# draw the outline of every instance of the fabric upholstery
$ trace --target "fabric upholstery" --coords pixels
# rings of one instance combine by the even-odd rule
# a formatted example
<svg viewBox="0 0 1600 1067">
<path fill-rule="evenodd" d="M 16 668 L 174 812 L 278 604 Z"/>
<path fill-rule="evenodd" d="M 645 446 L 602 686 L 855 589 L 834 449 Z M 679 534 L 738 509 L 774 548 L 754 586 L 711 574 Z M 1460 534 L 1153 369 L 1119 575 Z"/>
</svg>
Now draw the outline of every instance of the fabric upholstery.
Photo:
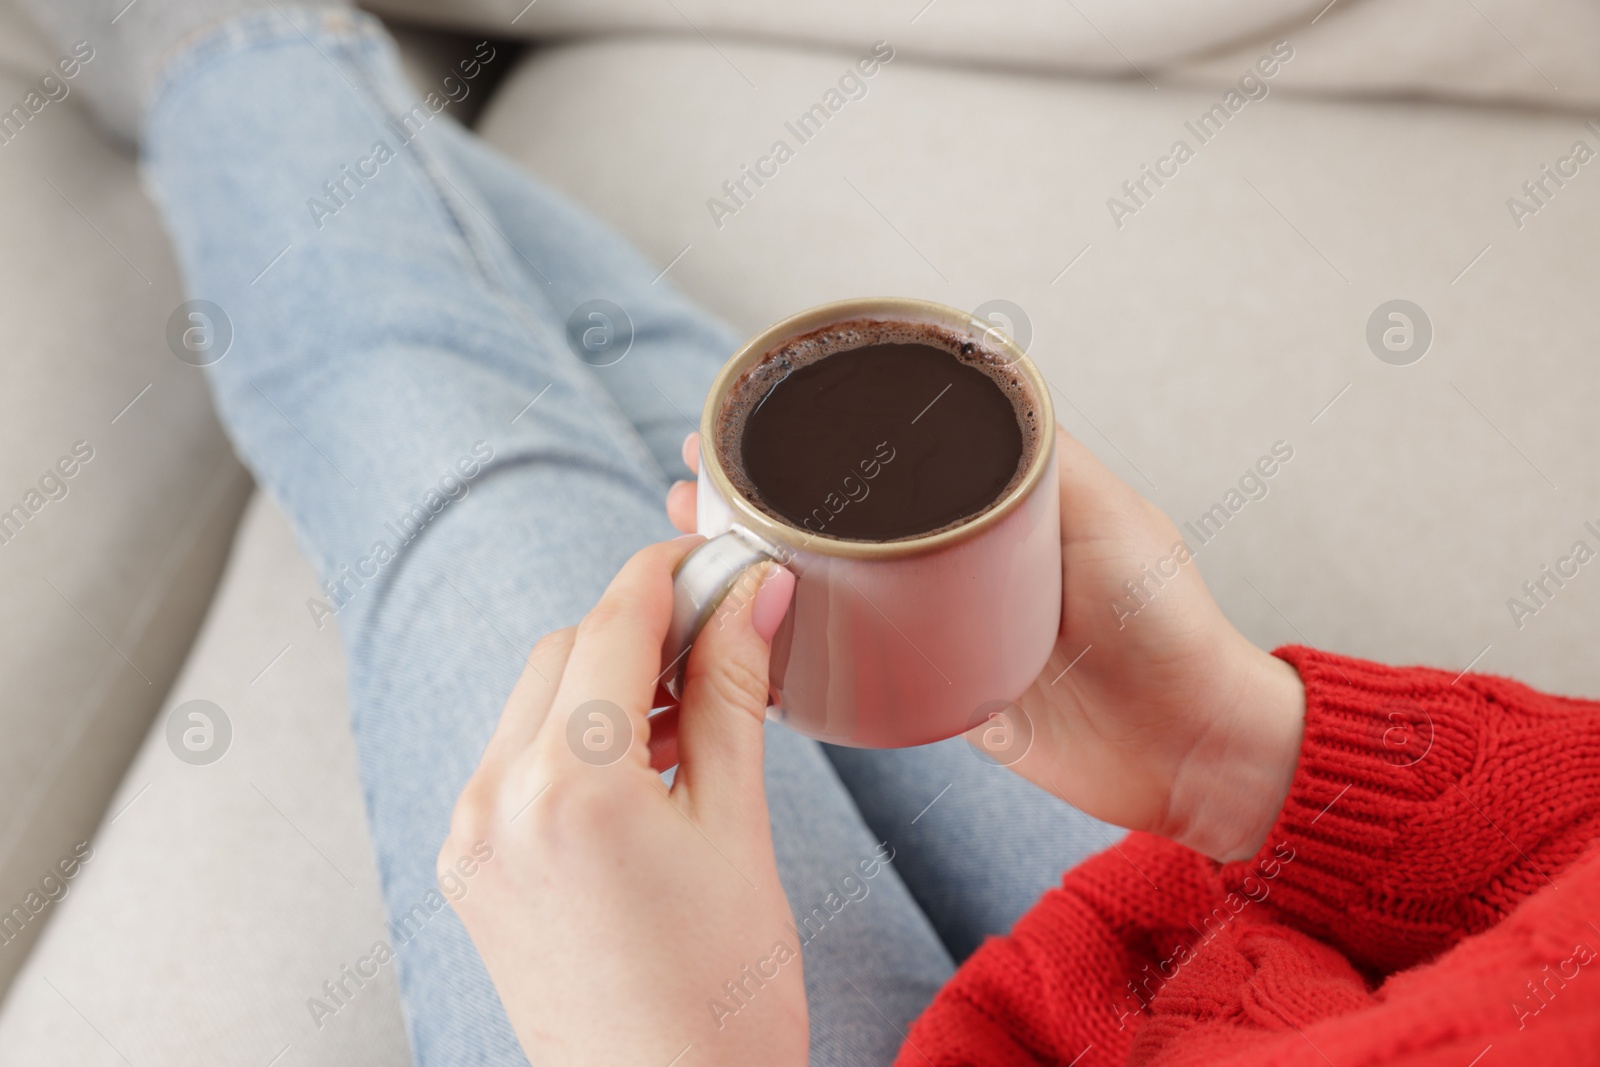
<svg viewBox="0 0 1600 1067">
<path fill-rule="evenodd" d="M 250 484 L 211 413 L 201 370 L 177 359 L 167 346 L 167 320 L 183 299 L 165 236 L 137 180 L 135 164 L 100 137 L 51 50 L 9 4 L 0 3 L 0 369 L 0 623 L 0 911 L 25 908 L 0 939 L 0 991 L 55 908 L 28 909 L 28 893 L 76 843 L 87 840 L 181 664 L 212 593 Z"/>
<path fill-rule="evenodd" d="M 524 0 L 369 0 L 365 5 L 382 14 L 499 35 L 550 38 L 638 32 L 679 34 L 710 50 L 709 39 L 751 39 L 843 49 L 863 48 L 882 38 L 910 57 L 1013 70 L 1110 77 L 1162 86 L 1187 82 L 1226 84 L 1268 44 L 1285 36 L 1310 50 L 1310 59 L 1285 78 L 1285 86 L 1324 93 L 1402 93 L 1583 108 L 1600 101 L 1600 72 L 1591 59 L 1600 45 L 1600 12 L 1582 0 L 1407 0 L 1223 0 L 1129 4 L 1111 0 L 1081 0 L 1068 4 L 1031 0 L 959 5 L 945 0 L 900 0 L 886 5 L 833 0 L 801 5 L 733 0 L 543 0 L 533 5 Z"/>
</svg>

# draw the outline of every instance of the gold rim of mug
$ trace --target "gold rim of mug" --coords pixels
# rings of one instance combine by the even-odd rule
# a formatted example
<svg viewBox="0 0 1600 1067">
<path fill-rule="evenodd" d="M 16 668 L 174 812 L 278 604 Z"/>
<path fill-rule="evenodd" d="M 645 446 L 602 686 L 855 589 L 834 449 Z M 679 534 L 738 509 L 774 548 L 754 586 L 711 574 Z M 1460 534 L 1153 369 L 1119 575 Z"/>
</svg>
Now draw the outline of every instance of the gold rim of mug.
<svg viewBox="0 0 1600 1067">
<path fill-rule="evenodd" d="M 916 298 L 856 298 L 820 305 L 788 317 L 748 339 L 722 368 L 712 385 L 700 420 L 701 459 L 711 481 L 735 515 L 735 521 L 766 539 L 822 555 L 859 559 L 881 559 L 915 555 L 949 547 L 981 534 L 1015 510 L 1037 488 L 1053 458 L 1055 421 L 1048 383 L 1022 349 L 1002 331 L 971 314 L 946 305 Z M 831 324 L 853 320 L 902 321 L 940 326 L 965 334 L 1001 352 L 1021 372 L 1033 394 L 1040 421 L 1040 446 L 1022 480 L 987 510 L 957 526 L 928 535 L 887 542 L 849 541 L 806 530 L 775 518 L 755 506 L 733 486 L 717 454 L 714 424 L 732 385 L 766 354 L 788 341 Z"/>
</svg>

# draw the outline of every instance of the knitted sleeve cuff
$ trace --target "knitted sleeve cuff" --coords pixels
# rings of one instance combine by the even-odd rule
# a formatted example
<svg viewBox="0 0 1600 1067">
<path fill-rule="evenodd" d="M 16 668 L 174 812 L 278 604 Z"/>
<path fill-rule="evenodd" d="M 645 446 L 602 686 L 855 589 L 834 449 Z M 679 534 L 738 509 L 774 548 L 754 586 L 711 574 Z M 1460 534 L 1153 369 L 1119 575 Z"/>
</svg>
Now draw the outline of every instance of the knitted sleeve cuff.
<svg viewBox="0 0 1600 1067">
<path fill-rule="evenodd" d="M 1549 867 L 1566 865 L 1582 845 L 1572 828 L 1600 797 L 1600 706 L 1548 697 L 1504 679 L 1419 668 L 1397 668 L 1290 646 L 1274 653 L 1298 669 L 1306 690 L 1305 737 L 1290 794 L 1262 852 L 1250 860 L 1225 865 L 1220 873 L 1227 888 L 1270 903 L 1282 920 L 1341 949 L 1357 961 L 1385 971 L 1410 965 L 1495 922 L 1527 894 L 1549 883 Z"/>
</svg>

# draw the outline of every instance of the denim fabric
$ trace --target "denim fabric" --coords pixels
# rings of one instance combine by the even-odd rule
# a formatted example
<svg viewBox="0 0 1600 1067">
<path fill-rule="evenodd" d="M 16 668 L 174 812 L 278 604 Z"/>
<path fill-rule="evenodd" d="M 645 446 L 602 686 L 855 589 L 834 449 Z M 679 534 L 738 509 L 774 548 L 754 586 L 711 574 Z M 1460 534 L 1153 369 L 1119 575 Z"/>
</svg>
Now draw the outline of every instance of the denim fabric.
<svg viewBox="0 0 1600 1067">
<path fill-rule="evenodd" d="M 325 598 L 308 606 L 307 626 L 337 623 L 347 650 L 350 704 L 364 794 L 398 955 L 398 971 L 413 1054 L 421 1065 L 517 1064 L 525 1061 L 470 939 L 448 908 L 414 931 L 407 919 L 435 886 L 434 863 L 456 796 L 476 764 L 529 648 L 544 632 L 577 622 L 632 551 L 672 535 L 661 504 L 671 476 L 687 476 L 676 454 L 717 368 L 736 345 L 728 329 L 681 297 L 630 245 L 442 116 L 420 107 L 381 28 L 365 15 L 285 8 L 236 19 L 195 43 L 168 65 L 148 118 L 144 165 L 176 246 L 190 298 L 220 305 L 232 326 L 231 348 L 207 369 L 218 409 L 236 449 L 295 524 L 300 543 L 325 581 Z M 981 935 L 1001 932 L 1072 864 L 1103 841 L 1073 811 L 967 752 L 961 740 L 903 753 L 838 752 L 769 726 L 766 775 L 779 864 L 798 925 L 809 932 L 804 957 L 816 1065 L 888 1063 L 912 1020 Z M 635 332 L 626 357 L 607 367 L 580 360 L 566 339 L 568 315 L 593 298 L 624 307 Z M 898 859 L 835 915 L 819 905 L 886 840 Z"/>
</svg>

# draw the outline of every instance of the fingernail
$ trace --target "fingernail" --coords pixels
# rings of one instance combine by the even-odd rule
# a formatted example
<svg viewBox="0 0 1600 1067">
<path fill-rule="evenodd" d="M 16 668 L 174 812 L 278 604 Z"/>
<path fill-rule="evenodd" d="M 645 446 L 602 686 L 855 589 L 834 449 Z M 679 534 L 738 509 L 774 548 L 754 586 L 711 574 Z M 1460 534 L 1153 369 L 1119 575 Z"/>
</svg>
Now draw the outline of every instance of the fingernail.
<svg viewBox="0 0 1600 1067">
<path fill-rule="evenodd" d="M 754 628 L 764 641 L 770 643 L 782 622 L 791 602 L 795 586 L 795 577 L 792 572 L 773 563 L 761 583 L 753 600 L 751 620 Z"/>
</svg>

